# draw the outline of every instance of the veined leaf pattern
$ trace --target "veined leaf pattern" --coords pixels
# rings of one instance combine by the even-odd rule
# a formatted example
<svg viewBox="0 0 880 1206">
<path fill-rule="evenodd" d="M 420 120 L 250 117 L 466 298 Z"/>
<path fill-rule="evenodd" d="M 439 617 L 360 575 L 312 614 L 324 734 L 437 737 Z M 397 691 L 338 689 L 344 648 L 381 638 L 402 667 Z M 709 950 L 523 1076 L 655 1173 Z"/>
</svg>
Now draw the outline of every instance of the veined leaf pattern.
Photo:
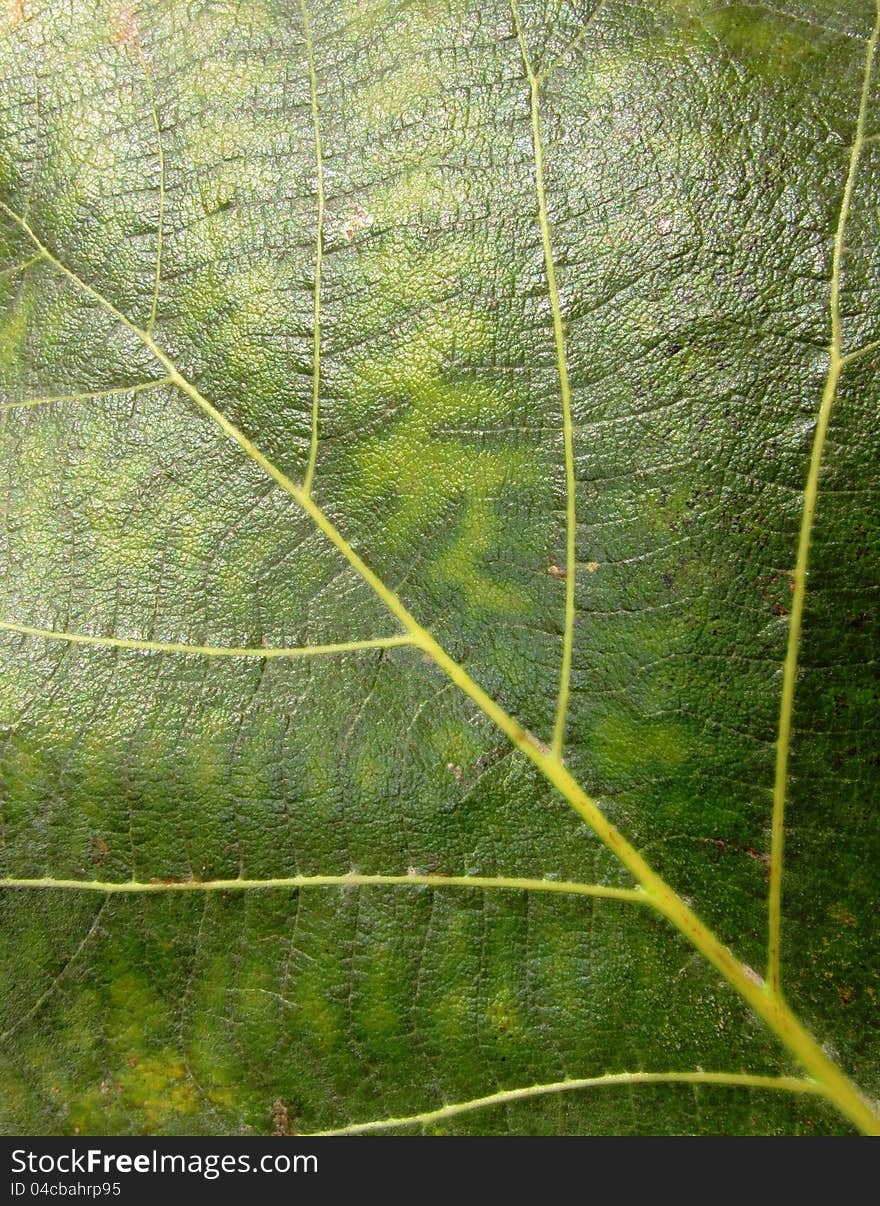
<svg viewBox="0 0 880 1206">
<path fill-rule="evenodd" d="M 874 759 L 877 523 L 870 466 L 876 440 L 876 54 L 880 14 L 867 3 L 763 5 L 311 0 L 131 4 L 26 0 L 0 8 L 0 407 L 4 472 L 2 780 L 3 991 L 0 1064 L 7 1131 L 615 1132 L 876 1130 L 877 1051 L 867 1042 L 876 1006 Z"/>
</svg>

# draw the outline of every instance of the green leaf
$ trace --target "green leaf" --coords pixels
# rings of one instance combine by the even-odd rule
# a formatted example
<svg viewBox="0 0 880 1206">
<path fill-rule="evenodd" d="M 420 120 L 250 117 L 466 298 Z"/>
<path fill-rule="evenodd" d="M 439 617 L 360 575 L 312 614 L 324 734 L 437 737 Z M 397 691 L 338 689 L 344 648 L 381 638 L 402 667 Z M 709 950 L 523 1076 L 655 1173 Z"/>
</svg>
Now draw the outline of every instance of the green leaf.
<svg viewBox="0 0 880 1206">
<path fill-rule="evenodd" d="M 353 1130 L 503 1133 L 834 1132 L 877 1129 L 877 823 L 869 805 L 877 779 L 877 303 L 880 104 L 874 67 L 880 15 L 867 0 L 781 4 L 343 0 L 4 1 L 0 6 L 0 454 L 3 466 L 0 746 L 0 1125 L 6 1133 L 276 1133 Z"/>
</svg>

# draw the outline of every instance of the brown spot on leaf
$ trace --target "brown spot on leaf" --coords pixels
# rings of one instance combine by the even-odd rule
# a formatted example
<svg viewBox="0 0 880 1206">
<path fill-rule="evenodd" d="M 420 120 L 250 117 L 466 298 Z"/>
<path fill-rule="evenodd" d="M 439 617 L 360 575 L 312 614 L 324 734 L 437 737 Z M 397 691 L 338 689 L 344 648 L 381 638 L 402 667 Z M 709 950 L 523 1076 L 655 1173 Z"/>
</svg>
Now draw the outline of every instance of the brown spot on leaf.
<svg viewBox="0 0 880 1206">
<path fill-rule="evenodd" d="M 749 846 L 742 845 L 735 842 L 713 837 L 704 837 L 699 839 L 702 844 L 712 846 L 718 852 L 714 857 L 710 854 L 711 861 L 716 862 L 722 853 L 732 851 L 744 854 L 748 857 L 762 864 L 769 879 L 770 871 L 770 859 L 769 855 Z"/>
<path fill-rule="evenodd" d="M 6 9 L 9 14 L 13 28 L 17 28 L 25 19 L 24 0 L 4 0 Z"/>
<path fill-rule="evenodd" d="M 788 614 L 787 599 L 785 595 L 780 593 L 785 585 L 789 591 L 793 590 L 793 576 L 787 572 L 768 575 L 761 575 L 754 579 L 754 586 L 764 601 L 770 604 L 773 615 L 784 616 Z"/>
<path fill-rule="evenodd" d="M 273 1105 L 272 1119 L 273 1125 L 273 1135 L 277 1137 L 291 1136 L 297 1133 L 291 1121 L 288 1107 L 280 1099 L 276 1099 Z"/>
<path fill-rule="evenodd" d="M 359 204 L 355 201 L 342 227 L 342 233 L 350 242 L 359 231 L 369 228 L 375 220 L 373 216 Z"/>
<path fill-rule="evenodd" d="M 567 571 L 563 568 L 554 563 L 553 563 L 547 568 L 547 573 L 554 578 L 565 580 L 567 576 Z"/>
<path fill-rule="evenodd" d="M 854 927 L 857 923 L 856 918 L 842 905 L 836 904 L 831 907 L 830 912 L 831 918 L 840 925 L 848 927 Z"/>
<path fill-rule="evenodd" d="M 463 775 L 462 768 L 458 765 L 452 762 L 448 762 L 446 768 L 460 785 L 463 781 Z"/>
<path fill-rule="evenodd" d="M 599 567 L 599 563 L 595 561 L 587 562 L 585 567 L 589 573 L 595 573 Z"/>
<path fill-rule="evenodd" d="M 113 44 L 120 50 L 139 50 L 139 35 L 137 17 L 134 7 L 129 5 L 122 8 L 117 14 L 113 23 L 111 36 Z"/>
<path fill-rule="evenodd" d="M 104 865 L 109 854 L 109 848 L 106 842 L 100 836 L 94 835 L 91 838 L 91 861 L 100 866 Z"/>
</svg>

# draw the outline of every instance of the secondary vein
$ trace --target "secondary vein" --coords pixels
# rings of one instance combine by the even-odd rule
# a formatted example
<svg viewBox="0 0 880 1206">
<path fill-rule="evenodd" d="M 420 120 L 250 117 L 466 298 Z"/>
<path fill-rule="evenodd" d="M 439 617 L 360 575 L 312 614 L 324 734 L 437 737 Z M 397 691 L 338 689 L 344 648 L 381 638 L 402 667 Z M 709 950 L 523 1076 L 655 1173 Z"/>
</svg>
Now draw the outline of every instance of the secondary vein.
<svg viewBox="0 0 880 1206">
<path fill-rule="evenodd" d="M 317 81 L 313 44 L 306 0 L 300 0 L 309 72 L 310 92 L 316 165 L 317 208 L 315 269 L 313 303 L 313 382 L 310 447 L 303 488 L 307 496 L 311 494 L 316 466 L 319 440 L 321 358 L 321 299 L 323 252 L 323 231 L 325 200 L 323 155 L 320 129 Z"/>
<path fill-rule="evenodd" d="M 554 339 L 561 399 L 566 493 L 566 561 L 563 645 L 556 713 L 551 748 L 558 757 L 562 754 L 569 703 L 575 617 L 576 556 L 576 513 L 573 427 L 571 397 L 560 296 L 557 283 L 544 177 L 544 153 L 539 104 L 541 79 L 533 70 L 522 28 L 516 0 L 511 0 L 511 8 L 522 58 L 530 89 L 530 112 L 535 170 L 535 184 L 546 277 L 553 322 Z"/>
<path fill-rule="evenodd" d="M 170 379 L 166 376 L 154 380 L 139 382 L 132 385 L 116 386 L 98 390 L 74 393 L 50 395 L 0 404 L 0 412 L 18 409 L 30 408 L 61 403 L 96 400 L 120 394 L 135 394 L 161 387 L 170 383 Z"/>
<path fill-rule="evenodd" d="M 669 1083 L 735 1087 L 818 1095 L 823 1091 L 815 1081 L 800 1078 L 742 1073 L 717 1072 L 697 1070 L 690 1072 L 633 1072 L 559 1081 L 500 1091 L 485 1096 L 450 1104 L 416 1114 L 365 1121 L 329 1130 L 313 1132 L 313 1136 L 334 1136 L 372 1133 L 393 1129 L 428 1125 L 474 1111 L 547 1095 L 593 1088 Z"/>
<path fill-rule="evenodd" d="M 278 658 L 297 658 L 412 645 L 414 640 L 407 634 L 397 634 L 389 636 L 329 644 L 285 647 L 266 647 L 262 646 L 244 647 L 201 645 L 96 635 L 41 628 L 0 619 L 0 630 L 52 641 L 117 649 L 214 657 L 267 659 Z"/>
<path fill-rule="evenodd" d="M 564 895 L 575 895 L 641 904 L 651 904 L 649 897 L 641 890 L 577 882 L 502 876 L 449 876 L 414 872 L 403 875 L 359 874 L 299 876 L 258 879 L 241 877 L 225 879 L 201 880 L 193 878 L 174 880 L 169 879 L 112 881 L 67 879 L 50 877 L 22 878 L 10 877 L 0 878 L 0 889 L 53 889 L 127 895 L 190 891 L 220 892 L 305 889 L 335 887 L 428 887 L 440 889 L 452 888 L 536 892 Z"/>
<path fill-rule="evenodd" d="M 159 174 L 159 187 L 156 250 L 152 299 L 146 331 L 152 334 L 157 317 L 162 268 L 166 179 L 164 150 L 161 127 L 156 102 L 150 65 L 141 47 L 136 43 L 136 53 L 145 78 L 151 115 L 156 137 Z"/>
<path fill-rule="evenodd" d="M 864 144 L 873 62 L 880 31 L 880 4 L 878 0 L 874 27 L 868 43 L 855 135 L 851 150 L 834 242 L 830 288 L 830 322 L 829 367 L 821 398 L 804 492 L 804 500 L 800 526 L 778 721 L 771 832 L 770 875 L 768 898 L 768 933 L 767 984 L 774 994 L 781 995 L 781 935 L 785 813 L 794 703 L 799 663 L 799 653 L 808 578 L 810 549 L 819 489 L 819 477 L 830 418 L 840 376 L 848 360 L 842 353 L 840 298 L 845 233 L 861 151 Z"/>
</svg>

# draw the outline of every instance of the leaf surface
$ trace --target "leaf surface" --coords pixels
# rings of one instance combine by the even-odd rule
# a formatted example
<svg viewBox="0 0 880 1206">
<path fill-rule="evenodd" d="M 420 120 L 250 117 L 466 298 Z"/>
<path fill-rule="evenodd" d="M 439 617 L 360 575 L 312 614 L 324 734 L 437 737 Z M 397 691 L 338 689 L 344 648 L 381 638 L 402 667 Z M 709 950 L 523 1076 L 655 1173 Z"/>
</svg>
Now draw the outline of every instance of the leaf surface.
<svg viewBox="0 0 880 1206">
<path fill-rule="evenodd" d="M 0 1125 L 9 1133 L 216 1133 L 329 1130 L 373 1122 L 401 1130 L 537 1133 L 835 1132 L 866 1123 L 805 1057 L 806 1040 L 785 1038 L 775 967 L 792 1011 L 864 1094 L 880 1091 L 876 1030 L 877 708 L 877 189 L 880 178 L 875 9 L 867 2 L 782 5 L 446 2 L 38 3 L 0 5 L 0 436 L 4 521 L 0 554 L 0 850 L 3 986 L 0 996 Z M 721 977 L 687 927 L 693 913 L 736 958 Z M 620 833 L 680 903 L 667 908 L 613 835 Z M 770 930 L 769 1024 L 751 998 L 767 967 Z"/>
</svg>

